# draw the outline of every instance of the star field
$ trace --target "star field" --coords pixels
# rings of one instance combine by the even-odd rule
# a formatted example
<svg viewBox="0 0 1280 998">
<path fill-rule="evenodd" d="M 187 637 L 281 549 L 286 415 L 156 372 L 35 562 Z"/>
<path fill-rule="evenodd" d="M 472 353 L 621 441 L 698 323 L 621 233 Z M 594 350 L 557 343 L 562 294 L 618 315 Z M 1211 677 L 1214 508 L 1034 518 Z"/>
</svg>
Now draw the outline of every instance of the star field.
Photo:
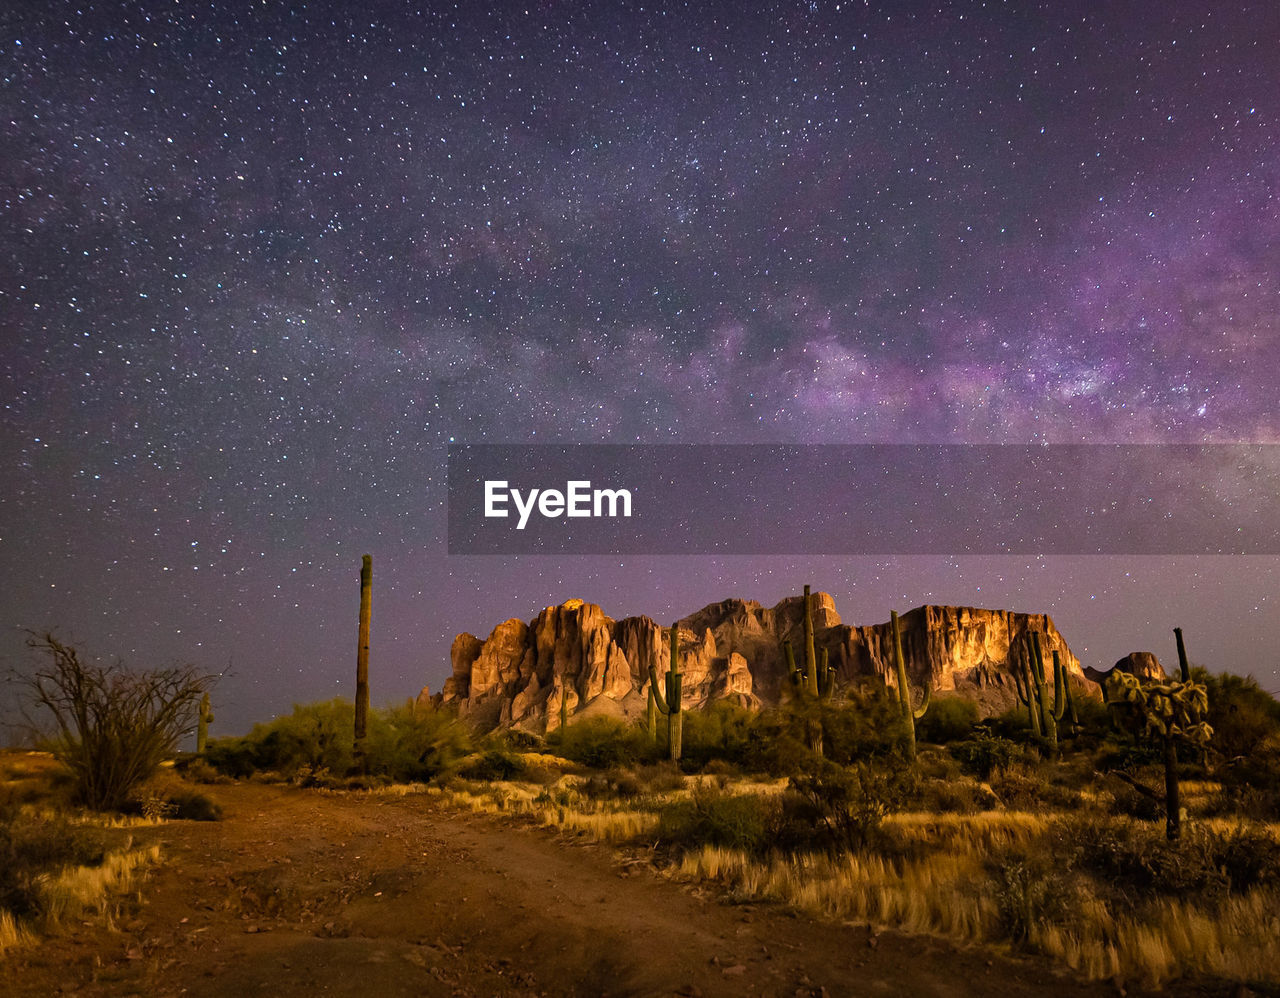
<svg viewBox="0 0 1280 998">
<path fill-rule="evenodd" d="M 845 619 L 868 623 L 927 600 L 1050 612 L 1085 663 L 1103 665 L 1138 647 L 1169 657 L 1172 626 L 1183 626 L 1193 659 L 1279 684 L 1278 558 L 1102 558 L 448 558 L 445 553 L 445 446 L 450 442 L 1280 442 L 1279 9 L 1272 4 L 835 3 L 637 4 L 19 3 L 0 16 L 0 380 L 3 384 L 0 561 L 11 584 L 0 652 L 19 657 L 23 628 L 57 628 L 95 650 L 145 664 L 180 659 L 233 670 L 219 691 L 219 730 L 235 730 L 296 702 L 350 691 L 360 554 L 374 554 L 374 700 L 404 697 L 445 678 L 450 637 L 581 594 L 615 614 L 679 615 L 732 594 L 772 603 L 808 582 L 832 592 Z"/>
</svg>

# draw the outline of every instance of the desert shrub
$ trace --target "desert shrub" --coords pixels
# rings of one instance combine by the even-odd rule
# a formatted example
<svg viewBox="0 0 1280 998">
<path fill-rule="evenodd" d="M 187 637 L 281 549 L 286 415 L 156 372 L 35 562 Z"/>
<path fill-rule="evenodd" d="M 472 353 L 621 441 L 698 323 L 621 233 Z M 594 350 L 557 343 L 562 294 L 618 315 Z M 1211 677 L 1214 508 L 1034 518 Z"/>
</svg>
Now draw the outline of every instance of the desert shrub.
<svg viewBox="0 0 1280 998">
<path fill-rule="evenodd" d="M 219 737 L 208 741 L 204 758 L 205 764 L 219 774 L 232 779 L 246 779 L 257 771 L 257 756 L 255 744 L 246 737 Z"/>
<path fill-rule="evenodd" d="M 1073 690 L 1073 701 L 1080 727 L 1083 736 L 1094 737 L 1099 733 L 1109 730 L 1111 726 L 1111 717 L 1103 699 L 1099 697 L 1079 695 L 1078 691 Z"/>
<path fill-rule="evenodd" d="M 903 809 L 916 790 L 914 773 L 901 767 L 878 767 L 865 763 L 843 767 L 829 763 L 815 765 L 813 772 L 792 778 L 782 801 L 780 824 L 776 837 L 781 846 L 793 849 L 822 849 L 833 851 L 863 848 L 876 842 L 885 816 Z"/>
<path fill-rule="evenodd" d="M 711 704 L 706 710 L 685 712 L 683 722 L 682 761 L 686 768 L 701 770 L 714 760 L 741 766 L 748 758 L 750 753 L 750 733 L 755 717 L 753 712 L 737 704 L 722 700 Z"/>
<path fill-rule="evenodd" d="M 173 808 L 172 818 L 180 820 L 203 821 L 216 821 L 222 818 L 222 807 L 210 799 L 207 795 L 196 792 L 177 793 L 169 798 Z"/>
<path fill-rule="evenodd" d="M 593 800 L 633 800 L 641 796 L 645 791 L 645 784 L 635 771 L 629 769 L 615 768 L 603 773 L 594 773 L 580 785 L 579 789 L 583 796 Z"/>
<path fill-rule="evenodd" d="M 1094 876 L 1111 890 L 1135 902 L 1151 895 L 1180 896 L 1195 894 L 1211 896 L 1223 894 L 1231 884 L 1219 861 L 1217 838 L 1203 828 L 1189 829 L 1178 841 L 1170 842 L 1165 837 L 1163 827 L 1157 824 L 1119 820 L 1087 822 L 1077 819 L 1066 819 L 1054 826 L 1058 840 L 1078 843 L 1073 862 Z"/>
<path fill-rule="evenodd" d="M 575 721 L 565 730 L 554 733 L 548 741 L 561 756 L 591 768 L 604 770 L 634 763 L 645 757 L 648 749 L 644 733 L 637 727 L 609 717 L 593 717 Z"/>
<path fill-rule="evenodd" d="M 747 770 L 778 775 L 788 775 L 805 770 L 815 756 L 805 743 L 803 729 L 794 712 L 784 707 L 760 712 L 748 732 L 748 740 L 744 755 L 743 766 Z"/>
<path fill-rule="evenodd" d="M 268 773 L 301 786 L 335 786 L 343 784 L 354 763 L 354 706 L 342 698 L 294 707 L 290 714 L 257 725 L 243 738 L 217 738 L 208 744 L 204 759 L 210 767 L 230 777 L 241 778 Z M 428 780 L 444 774 L 476 751 L 474 734 L 448 710 L 414 710 L 406 705 L 369 712 L 365 754 L 368 782 Z"/>
<path fill-rule="evenodd" d="M 0 908 L 16 916 L 31 916 L 40 912 L 38 880 L 41 874 L 55 872 L 65 866 L 91 866 L 101 864 L 104 854 L 103 843 L 99 833 L 85 826 L 73 824 L 63 815 L 33 815 L 15 808 L 5 808 L 0 814 Z"/>
<path fill-rule="evenodd" d="M 632 770 L 641 786 L 643 794 L 658 795 L 682 789 L 685 784 L 685 777 L 679 767 L 669 761 L 664 761 L 637 766 Z"/>
<path fill-rule="evenodd" d="M 978 708 L 976 703 L 964 697 L 937 697 L 932 699 L 926 714 L 918 721 L 916 731 L 918 739 L 938 743 L 948 743 L 969 737 L 978 721 Z"/>
<path fill-rule="evenodd" d="M 224 784 L 230 782 L 229 777 L 208 762 L 204 757 L 192 754 L 179 757 L 174 768 L 187 780 L 194 783 L 207 785 Z"/>
<path fill-rule="evenodd" d="M 1014 847 L 994 854 L 988 863 L 989 889 L 997 910 L 1002 934 L 1015 942 L 1026 942 L 1040 926 L 1067 921 L 1072 913 L 1076 893 L 1073 882 L 1056 856 L 1033 844 Z"/>
<path fill-rule="evenodd" d="M 1028 762 L 1018 762 L 993 772 L 989 781 L 991 789 L 1003 807 L 1009 810 L 1034 811 L 1042 810 L 1046 806 L 1051 787 L 1039 770 Z"/>
<path fill-rule="evenodd" d="M 1247 759 L 1268 741 L 1280 738 L 1280 703 L 1261 687 L 1253 676 L 1241 676 L 1230 674 L 1213 675 L 1197 667 L 1193 679 L 1206 685 L 1209 707 L 1205 719 L 1213 729 L 1212 750 L 1224 760 Z"/>
<path fill-rule="evenodd" d="M 659 811 L 658 840 L 665 845 L 684 850 L 710 845 L 761 853 L 771 844 L 776 801 L 756 795 L 737 795 L 726 793 L 715 785 L 699 785 L 689 799 L 672 802 Z"/>
<path fill-rule="evenodd" d="M 1265 882 L 1273 881 L 1280 873 L 1280 844 L 1265 827 L 1242 825 L 1225 833 L 1211 835 L 1210 846 L 1215 864 L 1227 875 L 1232 892 L 1242 893 Z"/>
<path fill-rule="evenodd" d="M 49 633 L 31 636 L 27 645 L 41 656 L 42 663 L 19 679 L 32 707 L 53 721 L 57 732 L 48 743 L 51 752 L 72 774 L 76 801 L 96 810 L 117 810 L 126 802 L 132 790 L 154 774 L 162 761 L 174 754 L 180 739 L 192 730 L 198 703 L 214 679 L 185 666 L 135 672 L 119 661 L 104 665 L 82 661 L 77 650 Z"/>
<path fill-rule="evenodd" d="M 366 757 L 368 772 L 402 782 L 431 780 L 447 774 L 476 749 L 474 732 L 447 709 L 416 710 L 408 705 L 370 712 Z M 497 750 L 510 752 L 505 746 L 496 746 Z"/>
<path fill-rule="evenodd" d="M 904 736 L 903 719 L 899 708 L 881 684 L 855 686 L 845 692 L 843 699 L 833 700 L 823 713 L 824 756 L 839 766 L 896 754 L 900 749 Z"/>
<path fill-rule="evenodd" d="M 462 764 L 458 771 L 458 775 L 465 779 L 487 782 L 511 780 L 522 775 L 525 767 L 523 761 L 516 755 L 504 749 L 498 748 L 491 748 L 471 758 Z"/>
<path fill-rule="evenodd" d="M 993 793 L 969 781 L 959 780 L 928 779 L 922 783 L 916 804 L 922 810 L 942 814 L 972 814 L 994 806 L 996 802 Z"/>
<path fill-rule="evenodd" d="M 948 750 L 964 769 L 982 780 L 989 780 L 994 772 L 1006 770 L 1016 762 L 1023 761 L 1026 757 L 1025 749 L 1013 740 L 978 729 L 970 739 L 949 744 Z"/>
</svg>

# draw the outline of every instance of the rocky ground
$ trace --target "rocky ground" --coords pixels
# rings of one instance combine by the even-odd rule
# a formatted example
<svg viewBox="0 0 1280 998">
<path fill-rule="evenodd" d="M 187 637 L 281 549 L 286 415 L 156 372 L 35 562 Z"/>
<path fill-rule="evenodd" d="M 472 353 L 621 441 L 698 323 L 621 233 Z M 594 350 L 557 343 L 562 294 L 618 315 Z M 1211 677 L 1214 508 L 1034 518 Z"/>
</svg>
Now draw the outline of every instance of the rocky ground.
<svg viewBox="0 0 1280 998">
<path fill-rule="evenodd" d="M 207 788 L 226 811 L 221 823 L 175 822 L 130 830 L 136 844 L 161 843 L 164 860 L 126 902 L 114 928 L 76 923 L 34 948 L 13 952 L 0 961 L 0 994 L 17 996 L 82 995 L 439 995 L 443 996 L 842 995 L 985 996 L 1116 995 L 1115 986 L 1078 984 L 1035 959 L 1012 960 L 930 939 L 814 921 L 775 907 L 743 905 L 666 880 L 642 857 L 564 839 L 549 831 L 458 811 L 426 795 L 394 797 L 240 784 Z"/>
</svg>

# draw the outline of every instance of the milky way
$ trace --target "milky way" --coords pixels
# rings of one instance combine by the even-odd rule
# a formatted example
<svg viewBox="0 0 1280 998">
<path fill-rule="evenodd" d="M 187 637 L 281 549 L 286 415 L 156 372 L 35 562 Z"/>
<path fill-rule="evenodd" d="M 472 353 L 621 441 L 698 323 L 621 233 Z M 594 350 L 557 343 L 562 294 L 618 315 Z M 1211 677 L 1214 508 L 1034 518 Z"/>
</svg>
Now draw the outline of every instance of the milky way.
<svg viewBox="0 0 1280 998">
<path fill-rule="evenodd" d="M 846 620 L 871 623 L 926 600 L 1050 612 L 1083 661 L 1104 665 L 1138 647 L 1169 657 L 1172 626 L 1183 626 L 1194 659 L 1278 683 L 1280 558 L 459 558 L 445 555 L 445 455 L 448 442 L 809 443 L 1280 442 L 1279 7 L 1263 4 L 576 4 L 18 3 L 0 15 L 4 84 L 0 97 L 0 375 L 4 387 L 0 559 L 8 585 L 3 652 L 20 658 L 23 628 L 55 628 L 96 651 L 144 664 L 181 659 L 222 670 L 220 728 L 233 731 L 296 702 L 350 691 L 360 554 L 375 555 L 374 694 L 387 702 L 444 679 L 450 637 L 580 594 L 614 614 L 680 615 L 733 594 L 774 602 L 807 582 L 833 593 Z"/>
</svg>

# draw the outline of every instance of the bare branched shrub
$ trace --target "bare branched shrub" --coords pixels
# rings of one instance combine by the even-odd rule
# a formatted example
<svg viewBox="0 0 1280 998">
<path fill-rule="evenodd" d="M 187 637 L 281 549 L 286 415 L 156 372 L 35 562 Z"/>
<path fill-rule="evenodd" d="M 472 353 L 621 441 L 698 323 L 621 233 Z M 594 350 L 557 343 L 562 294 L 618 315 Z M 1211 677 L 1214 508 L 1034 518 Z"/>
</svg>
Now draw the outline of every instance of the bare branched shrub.
<svg viewBox="0 0 1280 998">
<path fill-rule="evenodd" d="M 31 635 L 27 645 L 44 657 L 25 680 L 30 705 L 57 726 L 50 745 L 53 754 L 71 771 L 76 799 L 87 807 L 102 810 L 120 810 L 137 786 L 154 774 L 161 762 L 172 755 L 181 739 L 193 730 L 199 701 L 215 679 L 186 665 L 145 671 L 130 670 L 119 661 L 104 665 L 84 662 L 76 649 L 48 633 Z"/>
</svg>

